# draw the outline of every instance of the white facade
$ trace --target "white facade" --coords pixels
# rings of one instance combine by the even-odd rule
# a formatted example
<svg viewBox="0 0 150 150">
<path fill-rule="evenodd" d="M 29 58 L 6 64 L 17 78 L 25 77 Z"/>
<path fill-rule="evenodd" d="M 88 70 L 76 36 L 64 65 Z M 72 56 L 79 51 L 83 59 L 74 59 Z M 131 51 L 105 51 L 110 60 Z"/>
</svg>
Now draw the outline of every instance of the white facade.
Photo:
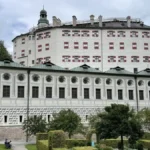
<svg viewBox="0 0 150 150">
<path fill-rule="evenodd" d="M 52 117 L 52 113 L 57 113 L 61 110 L 70 108 L 80 115 L 82 119 L 82 122 L 87 123 L 87 117 L 91 114 L 95 114 L 97 110 L 102 111 L 105 106 L 109 106 L 113 103 L 120 104 L 129 104 L 130 107 L 139 110 L 145 107 L 150 107 L 150 81 L 149 77 L 150 73 L 148 69 L 137 74 L 133 74 L 124 70 L 122 73 L 121 69 L 117 68 L 112 69 L 105 73 L 96 70 L 91 71 L 90 68 L 84 68 L 84 66 L 78 67 L 77 70 L 67 70 L 58 67 L 52 64 L 48 65 L 45 64 L 27 68 L 20 65 L 16 66 L 16 63 L 9 63 L 5 64 L 5 62 L 0 64 L 0 125 L 2 126 L 21 125 L 23 120 L 27 117 L 27 109 L 29 109 L 29 115 L 42 115 L 48 122 L 48 117 Z M 46 87 L 51 87 L 52 91 L 51 98 L 47 98 Z M 19 86 L 24 87 L 23 93 L 23 97 L 19 98 L 18 94 L 19 92 L 18 90 Z M 72 88 L 77 88 L 77 94 L 76 98 L 72 98 Z M 34 92 L 39 95 L 35 98 L 33 98 L 33 87 L 38 87 L 38 91 Z M 60 88 L 64 88 L 64 98 L 60 98 Z M 85 89 L 89 89 L 88 90 L 89 97 L 85 97 Z M 23 75 L 23 79 L 21 82 L 18 78 L 18 75 Z M 38 74 L 38 80 L 34 82 L 33 77 Z M 71 81 L 73 77 L 77 78 L 75 84 Z M 51 80 L 49 83 L 47 80 L 47 76 L 51 76 Z M 119 93 L 118 89 L 122 91 L 121 98 L 119 98 Z M 10 87 L 10 90 L 4 90 L 4 86 Z M 5 79 L 5 74 L 9 75 L 9 79 Z M 60 77 L 64 78 L 64 82 L 60 82 Z M 130 98 L 129 94 L 129 90 L 133 92 Z M 96 83 L 95 79 L 99 79 L 100 83 Z M 84 82 L 85 78 L 88 78 L 87 83 Z M 111 97 L 109 93 L 108 95 L 108 90 L 111 90 Z M 121 84 L 118 84 L 118 80 L 121 80 Z M 96 94 L 96 90 L 100 90 L 100 92 Z M 109 79 L 110 84 L 106 83 Z M 131 85 L 128 83 L 131 79 Z M 140 91 L 143 91 L 141 96 Z"/>
<path fill-rule="evenodd" d="M 117 19 L 103 20 L 103 22 L 100 20 L 91 20 L 82 23 L 75 20 L 73 16 L 73 24 L 61 24 L 55 21 L 56 17 L 53 18 L 53 25 L 39 26 L 33 29 L 29 32 L 18 36 L 13 39 L 14 49 L 14 56 L 13 58 L 15 62 L 21 63 L 27 66 L 32 66 L 37 63 L 41 63 L 49 60 L 53 63 L 64 68 L 70 69 L 81 65 L 86 63 L 88 65 L 94 68 L 98 68 L 102 71 L 105 71 L 113 67 L 118 66 L 122 67 L 129 71 L 134 72 L 134 68 L 140 70 L 144 69 L 149 67 L 150 59 L 150 44 L 149 40 L 150 36 L 150 27 L 145 25 L 141 21 L 128 18 L 123 20 L 119 18 Z"/>
</svg>

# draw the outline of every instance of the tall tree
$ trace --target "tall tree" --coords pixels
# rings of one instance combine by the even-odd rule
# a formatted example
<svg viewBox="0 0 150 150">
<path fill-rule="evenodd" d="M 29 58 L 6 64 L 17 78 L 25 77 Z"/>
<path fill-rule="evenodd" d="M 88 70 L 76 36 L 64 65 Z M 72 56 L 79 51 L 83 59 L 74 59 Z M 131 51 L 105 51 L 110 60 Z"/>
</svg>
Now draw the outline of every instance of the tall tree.
<svg viewBox="0 0 150 150">
<path fill-rule="evenodd" d="M 142 109 L 142 110 L 138 112 L 138 117 L 141 122 L 141 123 L 144 127 L 146 130 L 150 131 L 150 108 L 146 108 Z"/>
<path fill-rule="evenodd" d="M 121 137 L 121 148 L 122 150 L 124 146 L 123 139 L 124 136 L 129 137 L 129 142 L 133 144 L 134 143 L 141 137 L 142 137 L 143 133 L 142 128 L 139 122 L 135 117 L 136 115 L 133 110 L 130 110 L 129 106 L 125 105 L 113 104 L 110 106 L 105 107 L 105 112 L 98 114 L 98 117 L 100 117 L 101 121 L 96 123 L 95 127 L 100 139 L 113 138 Z M 137 137 L 134 137 L 135 136 Z"/>
<path fill-rule="evenodd" d="M 46 126 L 47 124 L 44 118 L 43 120 L 41 115 L 39 116 L 30 116 L 28 120 L 24 120 L 23 125 L 23 129 L 27 134 L 28 132 L 29 137 L 31 135 L 36 135 L 36 133 L 42 132 L 46 132 Z"/>
<path fill-rule="evenodd" d="M 78 128 L 80 125 L 81 127 L 81 118 L 73 111 L 69 109 L 67 110 L 61 110 L 58 114 L 54 114 L 53 116 L 53 120 L 51 122 L 50 120 L 49 126 L 49 130 L 62 130 L 66 132 L 68 132 L 69 136 L 70 139 L 71 137 Z"/>
<path fill-rule="evenodd" d="M 2 61 L 6 59 L 13 61 L 12 60 L 11 55 L 9 53 L 2 42 L 0 42 L 0 61 Z"/>
</svg>

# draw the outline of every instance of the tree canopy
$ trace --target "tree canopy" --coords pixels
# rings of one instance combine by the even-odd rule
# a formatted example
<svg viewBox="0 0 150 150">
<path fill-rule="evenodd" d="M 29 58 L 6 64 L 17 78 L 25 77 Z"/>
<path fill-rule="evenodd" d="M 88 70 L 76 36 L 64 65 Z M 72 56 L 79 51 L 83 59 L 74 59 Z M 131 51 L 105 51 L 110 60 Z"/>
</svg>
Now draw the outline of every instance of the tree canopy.
<svg viewBox="0 0 150 150">
<path fill-rule="evenodd" d="M 121 139 L 121 149 L 123 149 L 123 136 L 125 136 L 129 138 L 129 142 L 132 144 L 134 144 L 143 134 L 142 128 L 138 120 L 137 118 L 136 120 L 136 115 L 133 110 L 130 110 L 129 106 L 125 105 L 113 104 L 110 106 L 105 107 L 105 111 L 103 113 L 99 113 L 98 116 L 101 119 L 95 125 L 95 127 L 96 131 L 99 136 L 100 139 L 113 138 L 118 138 L 120 135 Z"/>
<path fill-rule="evenodd" d="M 80 125 L 81 127 L 81 118 L 73 111 L 69 109 L 67 110 L 61 110 L 58 114 L 54 114 L 53 117 L 53 119 L 54 120 L 50 121 L 49 126 L 49 130 L 62 130 L 66 132 L 68 132 L 69 136 L 70 139 L 71 137 L 75 131 L 79 128 Z"/>
<path fill-rule="evenodd" d="M 36 135 L 36 133 L 42 132 L 46 132 L 46 126 L 47 124 L 44 118 L 43 120 L 41 115 L 39 116 L 30 116 L 28 120 L 24 120 L 23 125 L 23 129 L 27 134 L 28 132 L 29 137 L 31 135 Z"/>
<path fill-rule="evenodd" d="M 3 43 L 0 43 L 0 61 L 2 61 L 6 59 L 13 61 L 12 60 L 11 56 L 5 47 Z"/>
<path fill-rule="evenodd" d="M 146 108 L 142 109 L 142 110 L 138 112 L 138 117 L 140 121 L 144 128 L 145 129 L 149 131 L 150 131 L 150 108 Z"/>
</svg>

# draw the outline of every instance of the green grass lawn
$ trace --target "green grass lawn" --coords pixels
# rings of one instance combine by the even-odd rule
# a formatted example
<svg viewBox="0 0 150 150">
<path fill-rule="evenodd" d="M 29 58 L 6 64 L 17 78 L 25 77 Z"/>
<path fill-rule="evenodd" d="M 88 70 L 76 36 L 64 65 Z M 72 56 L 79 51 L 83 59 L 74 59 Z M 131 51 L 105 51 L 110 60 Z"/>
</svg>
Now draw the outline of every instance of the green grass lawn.
<svg viewBox="0 0 150 150">
<path fill-rule="evenodd" d="M 29 150 L 37 150 L 36 147 L 36 145 L 34 144 L 30 144 L 26 145 L 26 148 Z M 1 149 L 0 148 L 0 150 L 1 150 Z"/>
<path fill-rule="evenodd" d="M 6 150 L 4 144 L 0 144 L 0 150 Z"/>
</svg>

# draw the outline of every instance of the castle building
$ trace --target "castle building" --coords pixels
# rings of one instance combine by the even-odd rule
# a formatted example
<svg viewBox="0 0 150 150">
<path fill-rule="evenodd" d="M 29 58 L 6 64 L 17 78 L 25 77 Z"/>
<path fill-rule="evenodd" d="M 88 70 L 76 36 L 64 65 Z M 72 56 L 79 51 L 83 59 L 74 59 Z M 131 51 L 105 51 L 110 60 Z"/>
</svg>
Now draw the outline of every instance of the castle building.
<svg viewBox="0 0 150 150">
<path fill-rule="evenodd" d="M 150 69 L 146 69 L 135 74 L 124 69 L 120 67 L 112 68 L 105 72 L 102 72 L 85 64 L 81 66 L 68 70 L 65 69 L 49 62 L 42 64 L 38 64 L 31 67 L 26 67 L 20 64 L 6 60 L 4 62 L 0 62 L 0 126 L 22 125 L 23 120 L 28 116 L 26 115 L 33 116 L 42 115 L 48 122 L 54 113 L 58 113 L 60 110 L 69 108 L 75 111 L 82 119 L 82 123 L 87 123 L 89 115 L 94 114 L 98 111 L 102 111 L 105 106 L 109 106 L 113 103 L 120 104 L 128 104 L 132 109 L 139 110 L 146 107 L 150 107 Z"/>
<path fill-rule="evenodd" d="M 90 20 L 84 21 L 78 21 L 76 16 L 72 16 L 72 22 L 64 23 L 59 19 L 54 16 L 52 19 L 54 21 L 50 25 L 47 16 L 47 12 L 43 9 L 40 13 L 40 18 L 37 27 L 32 28 L 29 32 L 17 36 L 13 39 L 14 51 L 13 57 L 14 61 L 25 65 L 26 66 L 33 66 L 36 64 L 43 63 L 49 61 L 57 65 L 67 69 L 70 69 L 86 64 L 94 68 L 96 68 L 102 71 L 105 71 L 117 66 L 124 68 L 129 71 L 136 72 L 140 70 L 144 70 L 145 68 L 149 67 L 150 59 L 150 44 L 149 40 L 150 36 L 150 26 L 145 25 L 140 19 L 133 19 L 129 16 L 126 18 L 114 18 L 104 19 L 101 15 L 96 20 L 93 14 L 90 16 Z"/>
<path fill-rule="evenodd" d="M 84 124 L 88 123 L 88 116 L 102 110 L 113 103 L 120 104 L 127 104 L 136 111 L 146 107 L 150 107 L 150 71 L 149 67 L 150 59 L 150 44 L 149 40 L 150 36 L 150 26 L 148 26 L 138 19 L 131 19 L 131 17 L 123 18 L 103 19 L 101 15 L 96 20 L 92 14 L 89 21 L 78 21 L 74 15 L 71 23 L 62 23 L 60 19 L 53 17 L 53 23 L 49 24 L 47 17 L 47 12 L 43 9 L 40 13 L 40 18 L 37 27 L 32 28 L 29 32 L 18 36 L 13 39 L 14 51 L 13 62 L 7 60 L 0 62 L 0 134 L 6 136 L 15 131 L 21 134 L 16 134 L 20 140 L 22 133 L 21 127 L 24 120 L 29 116 L 34 116 L 41 115 L 45 118 L 47 122 L 52 119 L 53 113 L 57 113 L 61 110 L 70 108 L 80 116 Z"/>
</svg>

